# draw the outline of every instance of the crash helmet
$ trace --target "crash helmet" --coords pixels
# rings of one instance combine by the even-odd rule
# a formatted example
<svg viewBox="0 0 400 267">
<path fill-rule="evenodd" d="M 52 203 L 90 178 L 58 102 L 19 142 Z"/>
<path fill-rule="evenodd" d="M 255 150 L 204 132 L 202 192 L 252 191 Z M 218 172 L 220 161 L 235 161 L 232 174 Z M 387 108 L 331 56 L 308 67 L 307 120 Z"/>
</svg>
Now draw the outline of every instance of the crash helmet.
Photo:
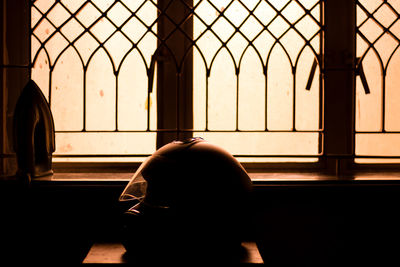
<svg viewBox="0 0 400 267">
<path fill-rule="evenodd" d="M 139 257 L 150 254 L 171 259 L 184 255 L 192 257 L 201 257 L 202 259 L 236 253 L 239 249 L 247 225 L 249 205 L 249 197 L 252 185 L 251 181 L 247 173 L 240 163 L 227 151 L 200 138 L 192 138 L 184 141 L 174 141 L 160 148 L 143 162 L 121 194 L 119 200 L 124 209 L 122 239 L 125 247 L 131 257 Z"/>
</svg>

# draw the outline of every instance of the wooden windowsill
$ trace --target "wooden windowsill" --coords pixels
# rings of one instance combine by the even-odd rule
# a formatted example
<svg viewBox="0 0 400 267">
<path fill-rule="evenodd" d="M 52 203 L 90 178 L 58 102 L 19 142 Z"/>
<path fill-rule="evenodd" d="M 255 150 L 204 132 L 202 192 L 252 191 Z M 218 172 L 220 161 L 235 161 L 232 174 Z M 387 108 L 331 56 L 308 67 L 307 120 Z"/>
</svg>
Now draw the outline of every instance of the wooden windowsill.
<svg viewBox="0 0 400 267">
<path fill-rule="evenodd" d="M 129 263 L 125 256 L 126 251 L 122 244 L 118 243 L 95 243 L 91 248 L 83 261 L 83 264 L 101 264 L 128 265 Z M 243 242 L 242 247 L 245 252 L 241 258 L 239 263 L 248 265 L 251 264 L 263 264 L 263 260 L 260 254 L 257 246 L 255 242 Z"/>
<path fill-rule="evenodd" d="M 252 180 L 254 185 L 265 185 L 288 184 L 302 184 L 306 185 L 317 184 L 375 184 L 400 183 L 400 172 L 385 172 L 365 171 L 339 176 L 316 172 L 249 172 L 249 175 Z M 121 184 L 125 184 L 133 177 L 134 172 L 129 173 L 125 172 L 57 172 L 50 176 L 41 177 L 35 179 L 34 182 L 43 183 L 52 182 L 61 184 L 66 183 L 80 182 L 83 184 L 112 184 L 116 185 Z"/>
<path fill-rule="evenodd" d="M 249 174 L 252 180 L 255 189 L 267 187 L 288 187 L 339 186 L 400 186 L 400 171 L 364 171 L 341 176 L 331 175 L 320 172 L 289 171 L 285 172 L 278 171 L 264 172 L 254 172 L 250 171 Z M 56 187 L 60 186 L 75 187 L 116 187 L 122 190 L 133 176 L 134 172 L 105 171 L 99 172 L 93 169 L 93 172 L 56 172 L 52 175 L 33 179 L 31 186 L 36 187 Z M 10 184 L 18 183 L 15 177 L 0 180 L 1 183 Z"/>
</svg>

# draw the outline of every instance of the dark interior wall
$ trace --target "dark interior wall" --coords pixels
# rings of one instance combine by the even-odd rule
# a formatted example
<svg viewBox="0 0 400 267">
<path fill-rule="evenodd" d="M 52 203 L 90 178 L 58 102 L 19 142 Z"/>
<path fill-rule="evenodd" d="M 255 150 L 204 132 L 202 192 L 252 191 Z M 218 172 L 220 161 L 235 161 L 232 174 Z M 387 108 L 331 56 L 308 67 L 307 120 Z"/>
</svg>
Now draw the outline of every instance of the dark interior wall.
<svg viewBox="0 0 400 267">
<path fill-rule="evenodd" d="M 399 248 L 398 241 L 400 236 L 398 211 L 399 197 L 399 188 L 395 186 L 337 185 L 283 188 L 264 188 L 256 193 L 256 231 L 253 236 L 258 242 L 265 261 L 273 266 L 360 266 L 373 263 L 377 266 L 388 266 L 398 261 L 397 257 Z"/>
<path fill-rule="evenodd" d="M 23 88 L 27 83 L 30 76 L 30 36 L 29 32 L 30 28 L 30 16 L 29 1 L 21 0 L 2 0 L 0 3 L 0 61 L 0 98 L 1 102 L 0 127 L 0 137 L 1 141 L 0 154 L 0 178 L 14 175 L 17 169 L 15 155 L 13 149 L 13 138 L 12 134 L 13 124 L 13 114 L 17 100 Z"/>
<path fill-rule="evenodd" d="M 3 218 L 0 226 L 3 233 L 1 240 L 1 254 L 0 259 L 17 263 L 33 262 L 46 263 L 79 263 L 87 253 L 90 245 L 95 241 L 104 240 L 118 239 L 119 225 L 118 221 L 120 215 L 117 201 L 120 191 L 111 187 L 59 186 L 42 186 L 33 184 L 29 189 L 11 182 L 6 186 L 3 182 L 0 188 Z"/>
<path fill-rule="evenodd" d="M 269 266 L 341 266 L 373 263 L 383 266 L 397 260 L 399 233 L 399 220 L 397 214 L 399 186 L 361 186 L 325 185 L 321 186 L 278 187 L 274 186 L 256 187 L 253 194 L 253 218 L 249 218 L 252 226 L 248 230 L 248 238 L 257 241 L 264 260 Z M 121 210 L 117 200 L 123 186 L 94 186 L 88 187 L 76 186 L 58 187 L 37 185 L 27 191 L 15 186 L 1 186 L 1 203 L 6 205 L 2 209 L 2 221 L 1 258 L 16 261 L 62 262 L 79 263 L 83 258 L 94 241 L 116 241 L 120 240 Z"/>
</svg>

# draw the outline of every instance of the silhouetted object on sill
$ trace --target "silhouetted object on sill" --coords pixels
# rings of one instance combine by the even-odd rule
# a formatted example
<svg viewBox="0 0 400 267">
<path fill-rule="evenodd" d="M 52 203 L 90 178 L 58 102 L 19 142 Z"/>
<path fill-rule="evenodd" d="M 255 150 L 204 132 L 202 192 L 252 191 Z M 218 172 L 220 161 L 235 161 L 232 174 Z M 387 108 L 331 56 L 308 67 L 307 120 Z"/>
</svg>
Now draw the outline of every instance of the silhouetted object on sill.
<svg viewBox="0 0 400 267">
<path fill-rule="evenodd" d="M 55 142 L 54 121 L 47 101 L 41 90 L 34 81 L 30 80 L 24 88 L 17 102 L 14 114 L 13 128 L 14 132 L 14 147 L 17 157 L 18 167 L 17 176 L 25 181 L 29 182 L 33 178 L 52 174 L 52 154 L 55 149 Z"/>
<path fill-rule="evenodd" d="M 183 261 L 188 260 L 199 263 L 238 261 L 241 250 L 241 243 L 248 228 L 246 224 L 249 220 L 249 195 L 252 186 L 251 181 L 247 173 L 238 161 L 226 151 L 201 139 L 193 138 L 186 141 L 177 141 L 169 143 L 158 150 L 142 164 L 123 192 L 120 197 L 121 207 L 124 212 L 124 221 L 122 242 L 127 251 L 129 261 L 134 261 L 150 263 Z"/>
</svg>

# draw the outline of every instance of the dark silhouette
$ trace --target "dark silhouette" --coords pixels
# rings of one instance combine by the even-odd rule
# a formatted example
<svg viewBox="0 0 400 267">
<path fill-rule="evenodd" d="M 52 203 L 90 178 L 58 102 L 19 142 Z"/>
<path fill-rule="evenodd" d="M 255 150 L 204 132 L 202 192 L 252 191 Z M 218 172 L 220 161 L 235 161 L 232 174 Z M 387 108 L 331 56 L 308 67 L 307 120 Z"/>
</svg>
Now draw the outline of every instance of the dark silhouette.
<svg viewBox="0 0 400 267">
<path fill-rule="evenodd" d="M 43 176 L 52 174 L 52 154 L 55 149 L 55 141 L 54 124 L 49 105 L 40 89 L 34 81 L 30 80 L 24 88 L 18 100 L 14 113 L 14 149 L 17 155 L 18 169 L 17 173 L 18 177 L 25 181 L 29 182 L 31 178 Z"/>
<path fill-rule="evenodd" d="M 226 151 L 201 139 L 193 138 L 187 141 L 176 141 L 168 144 L 156 151 L 139 169 L 120 197 L 121 202 L 130 208 L 125 212 L 123 236 L 122 240 L 131 260 L 136 260 L 148 263 L 153 261 L 172 262 L 191 260 L 204 263 L 238 261 L 241 254 L 241 243 L 248 228 L 246 221 L 248 217 L 249 195 L 252 185 L 249 177 L 238 161 Z"/>
</svg>

